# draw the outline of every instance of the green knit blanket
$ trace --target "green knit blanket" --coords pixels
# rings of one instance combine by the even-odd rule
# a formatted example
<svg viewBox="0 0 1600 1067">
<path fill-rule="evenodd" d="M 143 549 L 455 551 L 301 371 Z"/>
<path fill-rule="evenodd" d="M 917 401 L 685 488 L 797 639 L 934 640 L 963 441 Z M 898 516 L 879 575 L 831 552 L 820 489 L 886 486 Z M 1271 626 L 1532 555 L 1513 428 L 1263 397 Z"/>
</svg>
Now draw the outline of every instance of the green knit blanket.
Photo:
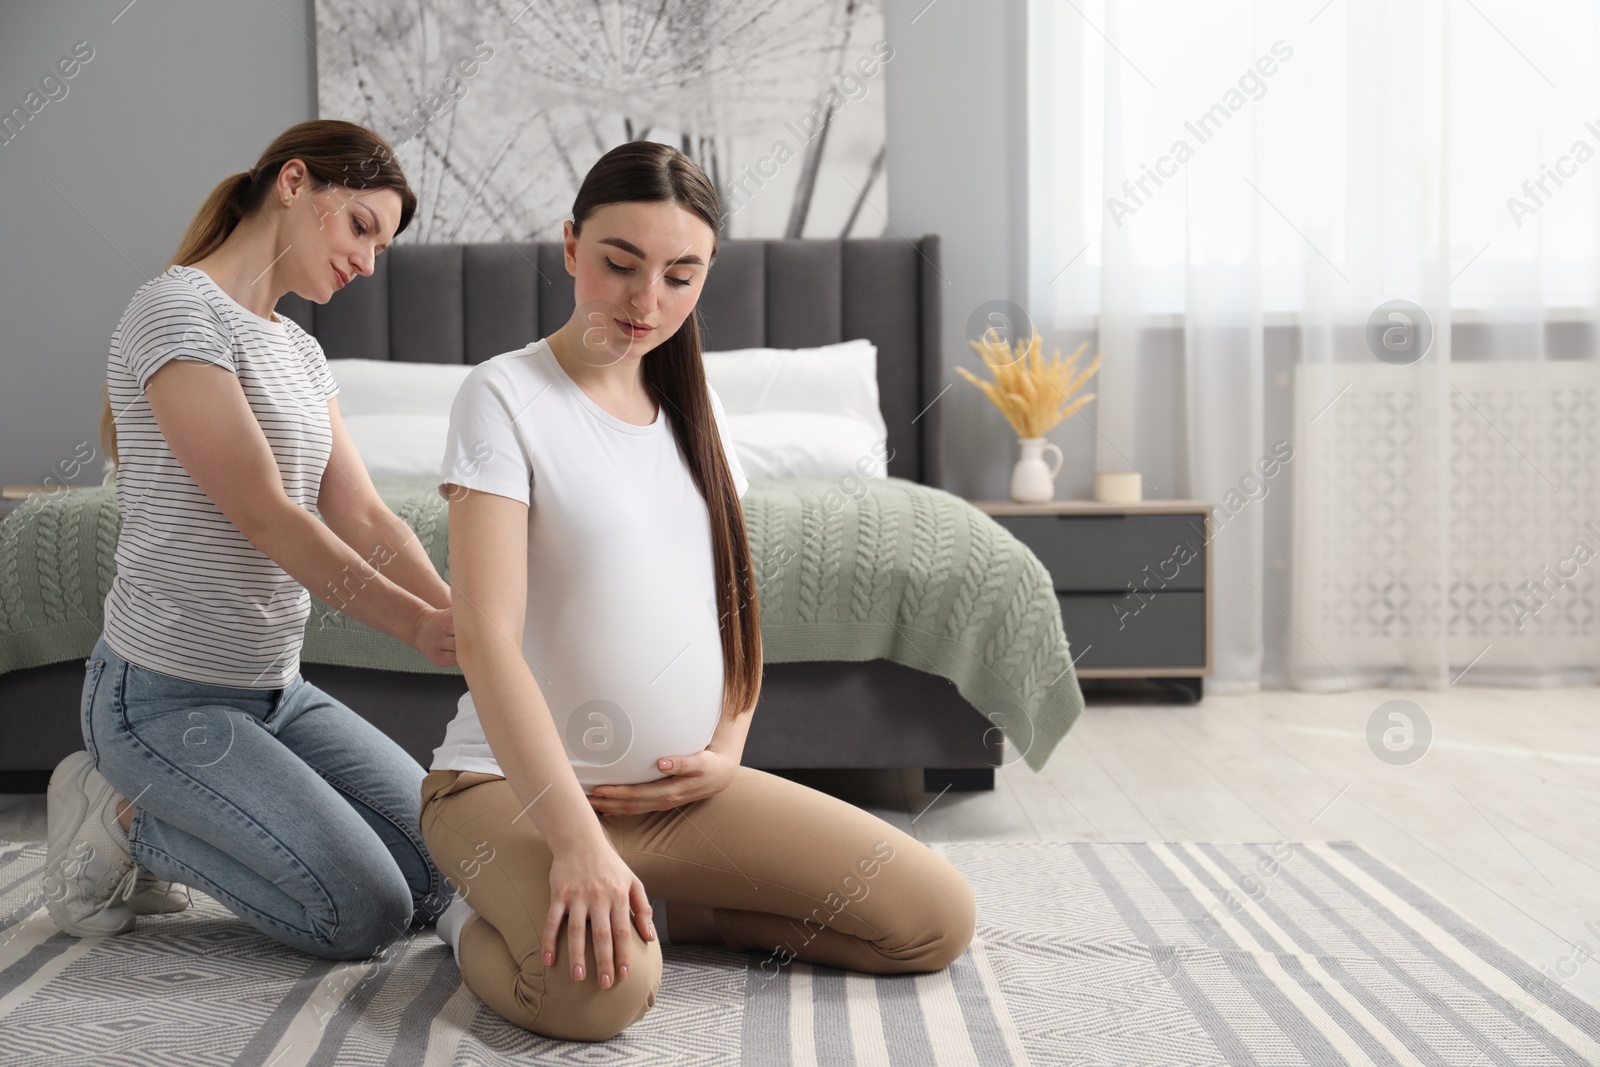
<svg viewBox="0 0 1600 1067">
<path fill-rule="evenodd" d="M 991 518 L 958 496 L 902 478 L 861 480 L 850 490 L 829 479 L 753 480 L 743 502 L 757 581 L 765 662 L 889 660 L 949 679 L 963 697 L 1006 734 L 1034 770 L 1039 770 L 1082 710 L 1082 697 L 1050 576 L 1037 557 Z M 112 578 L 120 518 L 109 486 L 35 496 L 0 523 L 0 673 L 86 657 L 101 633 L 103 604 Z M 437 668 L 408 646 L 347 617 L 313 597 L 301 658 L 305 662 L 423 673 L 460 673 L 458 668 Z M 379 482 L 382 499 L 414 530 L 435 566 L 448 579 L 447 505 L 428 481 Z"/>
</svg>

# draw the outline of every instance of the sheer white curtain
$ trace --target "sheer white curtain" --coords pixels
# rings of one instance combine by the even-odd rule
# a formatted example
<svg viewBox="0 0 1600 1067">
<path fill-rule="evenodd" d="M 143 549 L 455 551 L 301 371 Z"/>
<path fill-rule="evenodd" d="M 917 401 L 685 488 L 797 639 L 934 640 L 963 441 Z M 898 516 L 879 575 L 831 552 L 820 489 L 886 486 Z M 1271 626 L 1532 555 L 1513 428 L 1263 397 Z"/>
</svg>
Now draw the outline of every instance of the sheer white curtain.
<svg viewBox="0 0 1600 1067">
<path fill-rule="evenodd" d="M 1144 470 L 1146 497 L 1188 497 L 1212 502 L 1214 688 L 1593 684 L 1600 666 L 1600 412 L 1595 333 L 1600 284 L 1600 15 L 1594 2 L 1511 3 L 1506 0 L 1207 0 L 1029 0 L 1030 315 L 1044 336 L 1094 327 L 1105 358 L 1095 386 L 1096 470 Z"/>
</svg>

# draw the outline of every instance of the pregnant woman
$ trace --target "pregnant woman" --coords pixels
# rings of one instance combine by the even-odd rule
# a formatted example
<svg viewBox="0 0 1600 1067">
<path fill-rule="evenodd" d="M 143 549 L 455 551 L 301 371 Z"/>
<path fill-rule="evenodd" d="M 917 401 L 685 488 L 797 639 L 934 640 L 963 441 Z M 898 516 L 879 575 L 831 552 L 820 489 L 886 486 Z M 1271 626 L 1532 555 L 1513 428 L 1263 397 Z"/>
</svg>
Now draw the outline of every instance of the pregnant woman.
<svg viewBox="0 0 1600 1067">
<path fill-rule="evenodd" d="M 703 366 L 696 306 L 717 251 L 719 201 L 704 172 L 672 146 L 636 140 L 608 151 L 584 178 L 565 229 L 565 266 L 574 279 L 575 314 L 549 337 L 475 366 L 455 399 L 440 489 L 450 502 L 450 555 L 460 661 L 468 687 L 423 783 L 422 829 L 430 851 L 459 894 L 438 924 L 471 991 L 509 1021 L 547 1037 L 599 1041 L 620 1033 L 653 1006 L 663 970 L 658 936 L 762 952 L 766 978 L 794 959 L 875 973 L 941 970 L 965 950 L 974 932 L 975 901 L 962 875 L 941 856 L 891 825 L 839 799 L 739 763 L 760 687 L 762 656 L 755 585 L 739 497 L 747 486 Z"/>
<path fill-rule="evenodd" d="M 172 267 L 137 290 L 111 341 L 101 438 L 117 466 L 115 496 L 122 523 L 101 636 L 86 663 L 81 723 L 87 749 L 63 760 L 48 787 L 46 900 L 59 928 L 78 936 L 125 933 L 142 913 L 179 910 L 188 900 L 172 884 L 199 887 L 263 933 L 308 953 L 335 960 L 368 958 L 416 922 L 435 920 L 451 897 L 417 828 L 423 768 L 379 730 L 299 676 L 299 659 L 311 590 L 336 592 L 344 613 L 407 643 L 442 667 L 455 663 L 450 592 L 407 527 L 381 502 L 341 422 L 334 381 L 317 342 L 272 308 L 289 291 L 321 304 L 373 264 L 415 212 L 415 198 L 383 140 L 363 126 L 316 120 L 291 127 L 268 147 L 255 167 L 217 185 L 185 235 Z"/>
</svg>

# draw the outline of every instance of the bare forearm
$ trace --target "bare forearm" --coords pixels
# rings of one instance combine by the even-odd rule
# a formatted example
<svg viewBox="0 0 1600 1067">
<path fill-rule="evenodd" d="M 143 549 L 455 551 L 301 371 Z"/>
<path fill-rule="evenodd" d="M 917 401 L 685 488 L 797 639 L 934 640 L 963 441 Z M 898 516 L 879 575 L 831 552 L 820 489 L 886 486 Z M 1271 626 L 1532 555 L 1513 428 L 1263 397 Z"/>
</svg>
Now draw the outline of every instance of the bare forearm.
<svg viewBox="0 0 1600 1067">
<path fill-rule="evenodd" d="M 740 714 L 731 722 L 724 718 L 720 720 L 707 747 L 726 757 L 736 764 L 741 763 L 743 750 L 754 712 L 750 710 Z"/>
<path fill-rule="evenodd" d="M 431 605 L 387 579 L 310 512 L 288 503 L 245 531 L 248 540 L 315 596 L 346 615 L 408 644 L 415 639 L 418 621 Z"/>
<path fill-rule="evenodd" d="M 328 523 L 334 532 L 391 581 L 436 608 L 451 607 L 450 588 L 438 573 L 415 532 L 386 506 L 379 505 L 378 509 L 365 518 L 345 523 Z"/>
<path fill-rule="evenodd" d="M 583 843 L 600 844 L 607 840 L 569 762 L 546 701 L 520 651 L 506 644 L 506 638 L 458 631 L 458 657 L 489 746 L 525 812 L 554 851 L 563 852 Z M 458 627 L 463 616 L 458 608 Z"/>
</svg>

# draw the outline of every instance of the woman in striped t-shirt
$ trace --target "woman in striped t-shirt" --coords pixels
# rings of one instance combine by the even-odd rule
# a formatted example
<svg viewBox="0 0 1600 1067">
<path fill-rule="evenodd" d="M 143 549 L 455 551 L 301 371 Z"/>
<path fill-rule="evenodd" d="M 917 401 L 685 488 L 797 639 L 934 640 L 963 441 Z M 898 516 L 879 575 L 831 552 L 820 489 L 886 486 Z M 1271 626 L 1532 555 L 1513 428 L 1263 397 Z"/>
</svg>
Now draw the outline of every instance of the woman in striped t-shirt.
<svg viewBox="0 0 1600 1067">
<path fill-rule="evenodd" d="M 195 218 L 170 268 L 137 290 L 112 338 L 101 436 L 118 464 L 115 495 L 122 522 L 103 632 L 88 660 L 81 712 L 86 751 L 72 754 L 56 770 L 49 786 L 46 898 L 56 924 L 75 936 L 126 933 L 138 914 L 179 910 L 188 900 L 174 885 L 199 886 L 259 930 L 290 945 L 329 959 L 368 958 L 416 922 L 432 923 L 452 896 L 418 833 L 422 768 L 385 734 L 299 676 L 299 658 L 311 590 L 338 589 L 344 613 L 407 643 L 441 667 L 455 664 L 450 591 L 409 529 L 380 500 L 341 422 L 335 383 L 317 342 L 272 308 L 289 291 L 321 304 L 373 263 L 414 214 L 415 198 L 384 140 L 352 122 L 314 121 L 292 126 L 269 146 L 255 167 L 221 182 Z"/>
</svg>

